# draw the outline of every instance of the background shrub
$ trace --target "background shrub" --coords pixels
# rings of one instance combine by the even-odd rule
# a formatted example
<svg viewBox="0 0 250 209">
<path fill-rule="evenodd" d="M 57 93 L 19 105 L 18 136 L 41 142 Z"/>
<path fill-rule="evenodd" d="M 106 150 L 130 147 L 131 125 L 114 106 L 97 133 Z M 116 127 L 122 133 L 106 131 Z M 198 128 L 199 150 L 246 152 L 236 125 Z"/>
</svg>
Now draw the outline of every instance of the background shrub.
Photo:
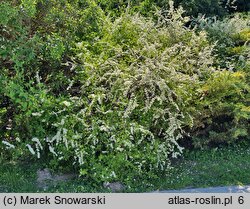
<svg viewBox="0 0 250 209">
<path fill-rule="evenodd" d="M 109 0 L 98 0 L 96 1 L 103 10 L 113 16 L 117 17 L 129 7 L 131 12 L 139 12 L 146 16 L 154 16 L 156 9 L 169 9 L 169 3 L 172 2 L 174 3 L 175 8 L 182 6 L 185 11 L 185 15 L 189 16 L 196 17 L 201 13 L 207 17 L 217 16 L 218 17 L 223 17 L 236 12 L 248 12 L 250 9 L 250 3 L 246 0 L 194 0 L 190 1 L 184 0 L 178 0 L 172 1 L 166 0 L 119 0 L 120 1 L 113 0 L 107 1 Z"/>
<path fill-rule="evenodd" d="M 201 113 L 195 121 L 197 122 L 197 127 L 194 126 L 193 135 L 194 145 L 199 147 L 210 146 L 217 146 L 226 143 L 231 143 L 237 141 L 241 141 L 249 137 L 249 132 L 249 80 L 249 29 L 249 16 L 241 16 L 237 14 L 231 18 L 225 18 L 224 20 L 212 19 L 200 19 L 200 27 L 208 32 L 208 38 L 211 43 L 217 42 L 216 43 L 213 54 L 216 56 L 215 65 L 225 69 L 210 78 L 201 89 L 202 98 L 197 105 L 202 104 L 201 109 L 202 109 Z"/>
</svg>

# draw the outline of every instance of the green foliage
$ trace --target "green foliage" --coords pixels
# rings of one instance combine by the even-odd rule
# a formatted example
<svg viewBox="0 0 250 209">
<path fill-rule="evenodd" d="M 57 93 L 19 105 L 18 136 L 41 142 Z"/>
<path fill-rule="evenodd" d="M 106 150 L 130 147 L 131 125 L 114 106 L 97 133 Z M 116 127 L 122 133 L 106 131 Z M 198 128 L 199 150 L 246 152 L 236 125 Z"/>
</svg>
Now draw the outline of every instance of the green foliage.
<svg viewBox="0 0 250 209">
<path fill-rule="evenodd" d="M 185 11 L 185 15 L 196 17 L 200 14 L 204 14 L 208 17 L 215 16 L 223 17 L 229 14 L 237 12 L 249 12 L 250 4 L 245 0 L 194 0 L 190 1 L 186 0 L 176 0 L 173 1 L 175 8 L 182 6 Z M 100 5 L 103 10 L 108 13 L 112 16 L 117 17 L 129 7 L 131 12 L 139 12 L 146 16 L 154 16 L 154 12 L 158 9 L 169 9 L 169 3 L 172 1 L 166 0 L 109 0 L 97 0 L 96 2 Z"/>
<path fill-rule="evenodd" d="M 49 57 L 47 58 L 50 58 L 54 60 L 58 60 L 60 61 L 65 50 L 65 47 L 61 37 L 56 34 L 51 34 L 53 35 L 48 35 L 47 37 L 48 41 L 47 39 L 46 51 L 48 51 Z"/>
<path fill-rule="evenodd" d="M 1 34 L 0 39 L 1 48 L 0 49 L 0 60 L 1 62 L 0 67 L 6 70 L 2 70 L 1 74 L 7 74 L 11 77 L 20 77 L 20 74 L 24 74 L 24 68 L 26 68 L 26 73 L 25 71 L 27 77 L 31 76 L 34 71 L 32 73 L 32 69 L 36 68 L 37 58 L 37 54 L 39 54 L 40 49 L 38 43 L 40 38 L 36 35 L 31 33 L 30 27 L 28 23 L 31 19 L 24 14 L 17 6 L 13 6 L 7 3 L 1 3 L 0 15 L 4 17 L 0 21 Z"/>
<path fill-rule="evenodd" d="M 104 11 L 114 17 L 116 17 L 127 10 L 131 11 L 132 12 L 139 12 L 144 15 L 147 16 L 152 16 L 157 8 L 165 9 L 167 8 L 169 4 L 169 0 L 132 0 L 134 1 L 128 0 L 118 0 L 120 1 L 114 0 L 98 0 L 96 1 Z"/>
<path fill-rule="evenodd" d="M 31 17 L 34 17 L 36 12 L 36 10 L 37 0 L 21 0 L 21 7 L 26 14 Z"/>
<path fill-rule="evenodd" d="M 24 0 L 20 2 L 1 3 L 0 8 L 0 62 L 0 105 L 1 149 L 6 157 L 21 158 L 33 157 L 41 160 L 54 169 L 78 169 L 81 175 L 96 182 L 111 181 L 121 181 L 130 185 L 136 180 L 156 178 L 159 171 L 169 170 L 171 159 L 180 155 L 183 149 L 179 143 L 181 139 L 187 145 L 185 136 L 190 135 L 194 146 L 199 147 L 229 143 L 245 138 L 249 135 L 249 42 L 248 17 L 237 16 L 220 21 L 216 19 L 203 19 L 199 21 L 199 27 L 187 27 L 191 20 L 185 16 L 182 8 L 174 9 L 174 1 L 154 1 L 101 1 L 59 0 L 47 1 L 43 0 L 31 1 Z M 167 7 L 167 11 L 156 9 Z"/>
<path fill-rule="evenodd" d="M 187 14 L 192 16 L 196 17 L 200 14 L 204 14 L 207 16 L 214 16 L 214 15 L 218 16 L 222 16 L 226 15 L 228 11 L 227 8 L 231 8 L 233 7 L 235 2 L 231 1 L 211 0 L 202 0 L 204 1 L 198 0 L 187 1 L 185 0 L 178 0 L 174 2 L 178 5 L 184 6 L 182 7 L 185 8 Z"/>
</svg>

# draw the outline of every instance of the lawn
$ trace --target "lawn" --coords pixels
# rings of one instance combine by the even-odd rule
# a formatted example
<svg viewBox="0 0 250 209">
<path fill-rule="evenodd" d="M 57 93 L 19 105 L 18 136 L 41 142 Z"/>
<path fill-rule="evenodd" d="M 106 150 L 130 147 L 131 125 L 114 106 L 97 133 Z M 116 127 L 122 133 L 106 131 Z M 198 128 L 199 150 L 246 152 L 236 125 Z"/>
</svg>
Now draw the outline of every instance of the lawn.
<svg viewBox="0 0 250 209">
<path fill-rule="evenodd" d="M 237 185 L 245 185 L 250 183 L 250 148 L 247 146 L 236 146 L 232 147 L 227 147 L 208 150 L 201 150 L 185 152 L 183 158 L 175 160 L 173 163 L 173 168 L 167 173 L 162 174 L 157 180 L 137 183 L 132 187 L 125 190 L 125 192 L 147 192 L 157 190 L 189 188 Z M 29 164 L 25 163 L 19 164 L 12 162 L 5 163 L 1 161 L 0 170 L 0 192 L 73 192 L 109 192 L 109 190 L 105 189 L 99 184 L 95 184 L 82 178 L 80 178 L 66 182 L 62 182 L 56 185 L 52 185 L 46 190 L 39 189 L 36 185 L 36 172 L 39 167 L 36 163 Z"/>
</svg>

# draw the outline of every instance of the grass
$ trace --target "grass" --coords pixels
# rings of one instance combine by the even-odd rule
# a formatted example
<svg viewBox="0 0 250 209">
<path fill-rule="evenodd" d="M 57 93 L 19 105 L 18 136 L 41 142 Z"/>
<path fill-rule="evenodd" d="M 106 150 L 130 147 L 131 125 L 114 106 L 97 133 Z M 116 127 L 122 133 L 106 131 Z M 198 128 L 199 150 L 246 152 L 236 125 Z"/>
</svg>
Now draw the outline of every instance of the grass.
<svg viewBox="0 0 250 209">
<path fill-rule="evenodd" d="M 215 149 L 210 150 L 186 152 L 184 155 L 184 159 L 177 161 L 172 170 L 166 178 L 162 178 L 154 185 L 160 190 L 167 189 L 193 188 L 219 186 L 241 185 L 250 184 L 250 147 L 243 147 L 237 146 L 235 147 L 231 147 Z"/>
<path fill-rule="evenodd" d="M 167 173 L 162 174 L 161 177 L 156 180 L 150 182 L 148 181 L 136 183 L 132 188 L 128 188 L 125 192 L 144 192 L 158 190 L 205 187 L 217 186 L 241 185 L 250 184 L 250 146 L 236 146 L 207 150 L 201 150 L 185 152 L 184 157 L 173 162 L 173 169 Z M 36 188 L 36 172 L 39 167 L 36 163 L 31 166 L 25 164 L 18 164 L 14 162 L 5 163 L 1 162 L 0 169 L 0 192 L 45 192 Z M 70 193 L 81 192 L 109 192 L 107 190 L 86 180 L 80 178 L 69 182 L 64 182 L 50 187 L 46 192 L 72 192 Z"/>
<path fill-rule="evenodd" d="M 35 166 L 29 167 L 27 166 L 29 165 L 21 165 L 14 162 L 8 162 L 8 163 L 0 161 L 1 165 L 0 166 L 0 192 L 34 192 L 36 189 L 35 181 L 36 177 Z"/>
<path fill-rule="evenodd" d="M 65 193 L 70 192 L 68 193 L 85 192 L 108 192 L 108 190 L 100 187 L 100 185 L 94 185 L 93 183 L 87 182 L 80 178 L 78 179 L 51 185 L 48 189 L 44 190 L 37 187 L 36 179 L 37 177 L 36 171 L 41 167 L 36 163 L 29 164 L 25 163 L 17 163 L 12 161 L 7 163 L 0 160 L 0 193 L 7 192 L 12 192 L 16 193 L 29 192 L 33 193 L 36 192 L 58 192 Z"/>
</svg>

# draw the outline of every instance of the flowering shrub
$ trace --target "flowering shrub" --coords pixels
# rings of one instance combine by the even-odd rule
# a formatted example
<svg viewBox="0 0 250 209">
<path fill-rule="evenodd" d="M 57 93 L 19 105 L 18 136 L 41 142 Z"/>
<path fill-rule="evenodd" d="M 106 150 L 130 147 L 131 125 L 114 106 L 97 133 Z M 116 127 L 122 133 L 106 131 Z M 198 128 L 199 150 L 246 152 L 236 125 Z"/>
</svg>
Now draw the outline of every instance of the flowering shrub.
<svg viewBox="0 0 250 209">
<path fill-rule="evenodd" d="M 76 72 L 80 83 L 80 90 L 77 95 L 71 96 L 60 104 L 63 109 L 51 112 L 48 106 L 45 111 L 32 112 L 29 117 L 29 122 L 40 128 L 41 132 L 33 130 L 27 147 L 31 153 L 39 158 L 45 149 L 60 162 L 72 162 L 78 165 L 81 174 L 99 181 L 112 181 L 116 180 L 131 181 L 142 175 L 154 176 L 158 170 L 165 170 L 170 166 L 170 157 L 176 157 L 181 154 L 182 148 L 178 145 L 178 141 L 183 135 L 182 126 L 187 125 L 192 126 L 191 108 L 186 99 L 194 94 L 191 86 L 199 86 L 214 70 L 212 66 L 213 60 L 211 53 L 213 47 L 207 43 L 205 32 L 196 33 L 194 29 L 189 29 L 184 26 L 189 19 L 182 17 L 182 10 L 174 11 L 172 6 L 167 17 L 160 16 L 157 24 L 138 15 L 125 14 L 113 22 L 106 18 L 103 29 L 105 35 L 91 44 L 83 41 L 76 44 L 76 53 L 81 66 Z M 49 114 L 56 114 L 57 118 L 53 121 Z M 57 130 L 51 135 L 52 130 Z M 44 110 L 44 101 L 42 106 Z"/>
</svg>

